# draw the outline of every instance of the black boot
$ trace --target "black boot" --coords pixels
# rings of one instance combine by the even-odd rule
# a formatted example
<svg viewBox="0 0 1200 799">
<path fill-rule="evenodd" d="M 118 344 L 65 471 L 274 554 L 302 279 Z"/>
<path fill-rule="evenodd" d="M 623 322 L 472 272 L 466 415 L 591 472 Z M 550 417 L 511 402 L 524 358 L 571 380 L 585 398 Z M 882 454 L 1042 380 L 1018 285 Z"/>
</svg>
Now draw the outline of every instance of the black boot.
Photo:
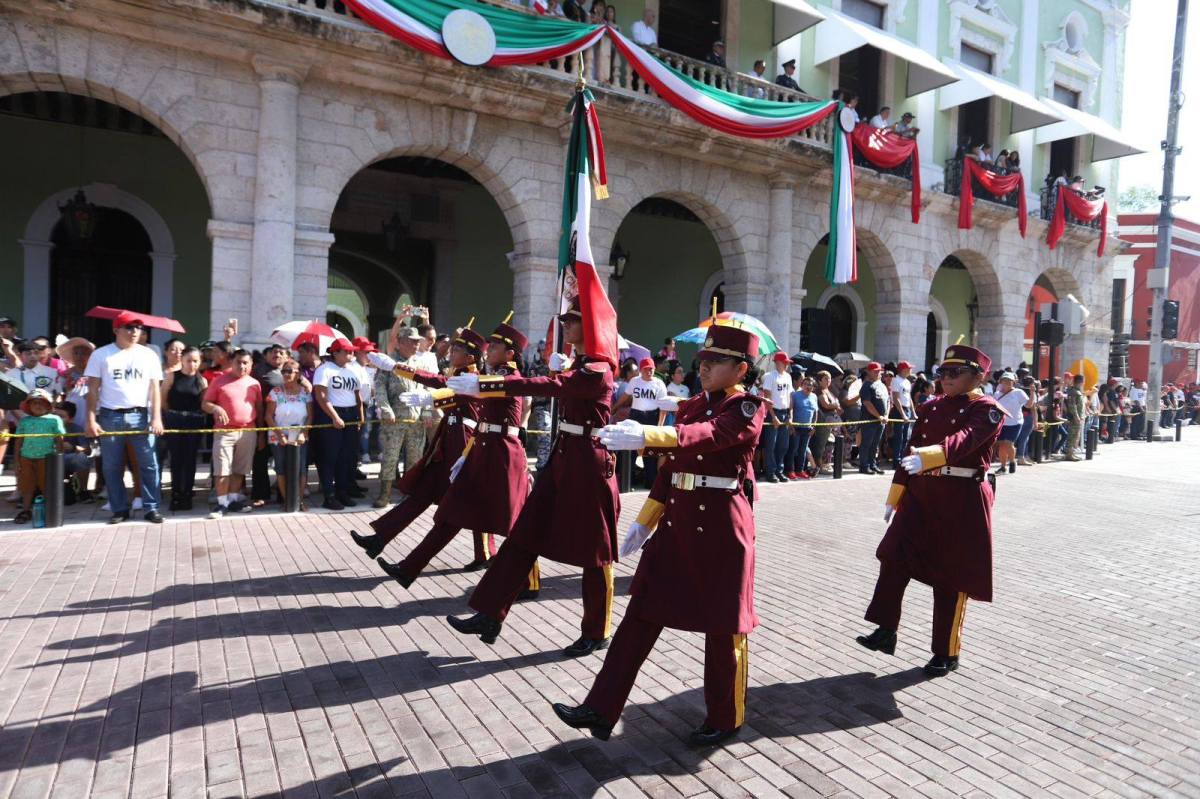
<svg viewBox="0 0 1200 799">
<path fill-rule="evenodd" d="M 409 588 L 416 579 L 416 575 L 410 575 L 401 568 L 399 564 L 391 564 L 381 557 L 377 557 L 376 561 L 384 572 L 395 579 L 404 588 Z"/>
<path fill-rule="evenodd" d="M 868 649 L 881 652 L 888 655 L 894 655 L 897 639 L 896 631 L 880 627 L 867 636 L 859 636 L 855 639 L 859 644 Z"/>
<path fill-rule="evenodd" d="M 478 635 L 484 644 L 494 644 L 502 628 L 502 623 L 491 618 L 481 613 L 477 613 L 472 616 L 465 618 L 458 618 L 451 616 L 446 617 L 450 626 L 460 633 L 468 635 Z"/>
<path fill-rule="evenodd" d="M 539 589 L 532 589 L 527 587 L 521 590 L 517 595 L 516 600 L 521 601 L 535 599 L 539 596 L 540 592 Z"/>
<path fill-rule="evenodd" d="M 585 637 L 581 637 L 563 650 L 562 654 L 567 657 L 581 657 L 607 648 L 611 638 L 593 639 Z"/>
<path fill-rule="evenodd" d="M 372 559 L 376 558 L 381 554 L 383 547 L 377 543 L 377 536 L 373 535 L 363 535 L 351 529 L 350 534 L 353 541 L 365 551 L 367 556 Z"/>
<path fill-rule="evenodd" d="M 590 730 L 593 736 L 601 740 L 608 740 L 613 730 L 613 726 L 600 717 L 598 713 L 584 705 L 576 706 L 571 706 L 560 703 L 552 703 L 552 708 L 556 715 L 565 723 L 573 728 Z"/>
<path fill-rule="evenodd" d="M 958 669 L 958 656 L 950 656 L 934 655 L 931 659 L 924 667 L 925 674 L 931 677 L 942 677 Z"/>
<path fill-rule="evenodd" d="M 719 730 L 705 725 L 693 731 L 689 737 L 689 744 L 696 747 L 715 746 L 738 735 L 741 727 L 737 727 L 727 730 Z"/>
<path fill-rule="evenodd" d="M 482 560 L 475 560 L 463 567 L 463 572 L 473 572 L 481 570 L 487 567 L 488 563 L 488 560 L 484 559 Z"/>
</svg>

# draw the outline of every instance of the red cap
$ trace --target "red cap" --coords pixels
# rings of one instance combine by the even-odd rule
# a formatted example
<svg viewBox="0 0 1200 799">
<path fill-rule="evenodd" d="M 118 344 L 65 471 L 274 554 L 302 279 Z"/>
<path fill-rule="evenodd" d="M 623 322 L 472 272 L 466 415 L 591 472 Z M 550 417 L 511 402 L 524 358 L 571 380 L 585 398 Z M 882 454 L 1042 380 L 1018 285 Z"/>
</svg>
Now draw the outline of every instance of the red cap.
<svg viewBox="0 0 1200 799">
<path fill-rule="evenodd" d="M 481 355 L 486 345 L 486 342 L 482 335 L 469 328 L 463 328 L 459 334 L 453 339 L 453 343 L 464 347 L 470 355 L 477 357 Z"/>
<path fill-rule="evenodd" d="M 882 367 L 880 363 L 872 361 L 867 364 L 865 368 L 868 371 L 881 371 Z"/>
<path fill-rule="evenodd" d="M 338 338 L 328 347 L 327 352 L 331 354 L 335 352 L 343 351 L 352 353 L 356 350 L 354 343 L 348 340 Z"/>
<path fill-rule="evenodd" d="M 377 346 L 371 341 L 365 337 L 360 336 L 354 338 L 352 341 L 355 351 L 364 352 L 377 352 L 378 350 Z"/>
<path fill-rule="evenodd" d="M 654 368 L 655 364 L 654 360 L 648 357 L 642 359 L 639 363 L 639 369 Z"/>
<path fill-rule="evenodd" d="M 897 370 L 912 369 L 913 365 L 909 362 L 902 360 L 897 365 Z"/>
<path fill-rule="evenodd" d="M 504 344 L 518 353 L 522 352 L 528 343 L 527 337 L 514 327 L 506 323 L 501 323 L 496 328 L 490 337 L 492 341 L 497 341 Z"/>
<path fill-rule="evenodd" d="M 773 361 L 776 363 L 789 363 L 790 359 L 788 354 L 781 350 L 776 352 L 773 356 Z"/>
<path fill-rule="evenodd" d="M 130 311 L 122 311 L 113 318 L 112 325 L 114 331 L 127 325 L 136 323 L 140 325 L 145 325 L 143 318 L 137 313 Z"/>
<path fill-rule="evenodd" d="M 699 360 L 718 359 L 729 357 L 746 358 L 753 361 L 759 357 L 758 345 L 759 341 L 756 335 L 744 329 L 726 325 L 716 324 L 709 327 L 703 347 L 697 354 Z"/>
<path fill-rule="evenodd" d="M 1073 379 L 1074 376 L 1072 372 L 1068 371 L 1067 371 L 1063 373 L 1063 377 L 1070 379 Z"/>
</svg>

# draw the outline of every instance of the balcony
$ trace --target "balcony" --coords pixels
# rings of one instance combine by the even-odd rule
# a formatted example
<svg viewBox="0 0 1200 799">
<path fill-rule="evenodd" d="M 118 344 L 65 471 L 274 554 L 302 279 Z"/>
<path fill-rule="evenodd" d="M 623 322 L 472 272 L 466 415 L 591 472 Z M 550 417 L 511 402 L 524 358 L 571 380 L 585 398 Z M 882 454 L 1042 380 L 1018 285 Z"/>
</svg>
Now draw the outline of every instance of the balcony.
<svg viewBox="0 0 1200 799">
<path fill-rule="evenodd" d="M 1042 187 L 1040 194 L 1040 218 L 1049 222 L 1053 219 L 1057 202 L 1058 193 L 1056 184 Z M 1088 228 L 1099 231 L 1101 227 L 1101 216 L 1089 222 L 1074 218 L 1067 209 L 1064 209 L 1064 217 L 1067 224 L 1080 228 Z"/>
<path fill-rule="evenodd" d="M 963 162 L 961 158 L 945 160 L 944 183 L 944 192 L 956 197 L 960 196 L 963 171 Z M 972 187 L 975 198 L 985 200 L 989 202 L 1013 208 L 1018 208 L 1018 197 L 1015 191 L 1001 197 L 995 196 L 976 184 Z"/>
</svg>

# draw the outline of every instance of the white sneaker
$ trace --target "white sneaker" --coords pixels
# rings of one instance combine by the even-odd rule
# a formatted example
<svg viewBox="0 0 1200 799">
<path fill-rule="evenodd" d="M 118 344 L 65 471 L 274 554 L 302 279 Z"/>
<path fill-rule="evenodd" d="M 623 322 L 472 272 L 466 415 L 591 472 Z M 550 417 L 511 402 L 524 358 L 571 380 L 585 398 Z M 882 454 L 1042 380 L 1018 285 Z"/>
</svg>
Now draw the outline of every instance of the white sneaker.
<svg viewBox="0 0 1200 799">
<path fill-rule="evenodd" d="M 131 508 L 135 511 L 142 509 L 142 500 L 139 496 L 138 498 L 133 499 Z"/>
</svg>

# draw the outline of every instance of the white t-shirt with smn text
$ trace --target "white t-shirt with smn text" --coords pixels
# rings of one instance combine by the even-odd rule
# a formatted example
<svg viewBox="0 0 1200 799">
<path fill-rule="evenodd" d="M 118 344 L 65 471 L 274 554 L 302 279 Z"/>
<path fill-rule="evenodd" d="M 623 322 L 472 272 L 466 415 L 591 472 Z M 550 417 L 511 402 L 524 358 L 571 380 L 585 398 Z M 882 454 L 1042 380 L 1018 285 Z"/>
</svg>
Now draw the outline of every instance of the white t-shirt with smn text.
<svg viewBox="0 0 1200 799">
<path fill-rule="evenodd" d="M 313 385 L 326 387 L 329 404 L 334 407 L 356 407 L 365 374 L 362 369 L 352 362 L 342 367 L 331 361 L 325 361 L 316 369 L 313 380 Z"/>
<path fill-rule="evenodd" d="M 135 344 L 123 349 L 114 343 L 98 349 L 90 356 L 84 375 L 101 379 L 97 409 L 145 408 L 149 406 L 152 381 L 161 381 L 163 377 L 161 361 L 158 355 L 143 345 Z"/>
</svg>

